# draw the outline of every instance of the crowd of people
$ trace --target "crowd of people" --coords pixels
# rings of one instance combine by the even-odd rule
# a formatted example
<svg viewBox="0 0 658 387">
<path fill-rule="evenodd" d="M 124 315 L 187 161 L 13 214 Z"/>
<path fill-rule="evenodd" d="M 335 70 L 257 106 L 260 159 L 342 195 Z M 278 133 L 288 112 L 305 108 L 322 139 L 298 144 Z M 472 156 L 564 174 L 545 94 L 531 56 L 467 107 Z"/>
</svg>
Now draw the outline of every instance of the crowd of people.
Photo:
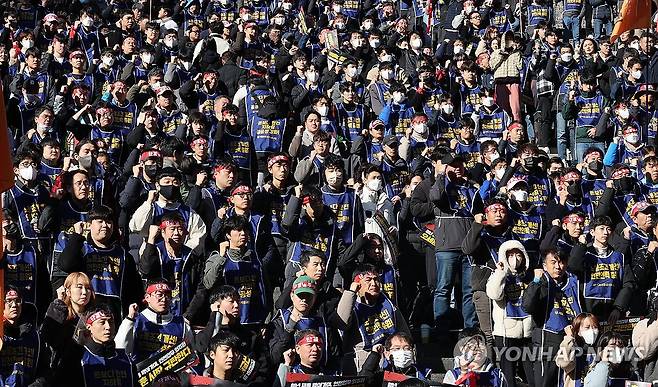
<svg viewBox="0 0 658 387">
<path fill-rule="evenodd" d="M 0 355 L 1 386 L 136 386 L 145 365 L 182 343 L 196 355 L 196 363 L 162 373 L 148 383 L 161 386 L 208 385 L 222 380 L 248 386 L 286 386 L 291 374 L 364 377 L 368 385 L 379 386 L 389 374 L 410 378 L 399 385 L 425 385 L 433 377 L 446 384 L 485 387 L 623 386 L 626 381 L 658 381 L 658 260 L 657 49 L 654 29 L 629 30 L 610 40 L 621 4 L 610 0 L 399 0 L 148 0 L 10 0 L 1 6 L 0 65 L 15 185 L 2 194 L 4 301 Z M 428 341 L 455 358 L 452 367 L 423 363 Z M 619 327 L 634 320 L 632 332 Z"/>
</svg>

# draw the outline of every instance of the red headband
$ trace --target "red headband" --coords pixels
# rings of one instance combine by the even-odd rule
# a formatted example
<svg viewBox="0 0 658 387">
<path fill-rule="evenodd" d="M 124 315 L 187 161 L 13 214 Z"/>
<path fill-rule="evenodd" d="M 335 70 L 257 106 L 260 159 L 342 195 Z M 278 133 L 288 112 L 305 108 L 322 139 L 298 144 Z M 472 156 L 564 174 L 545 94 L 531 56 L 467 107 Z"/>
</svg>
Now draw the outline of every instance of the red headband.
<svg viewBox="0 0 658 387">
<path fill-rule="evenodd" d="M 496 210 L 506 211 L 507 209 L 503 204 L 499 203 L 493 203 L 485 208 L 485 213 Z"/>
<path fill-rule="evenodd" d="M 140 157 L 140 161 L 144 161 L 149 158 L 152 157 L 154 157 L 161 158 L 161 154 L 159 151 L 155 150 L 149 150 L 151 151 L 146 151 L 141 153 Z"/>
<path fill-rule="evenodd" d="M 209 142 L 204 138 L 197 138 L 197 139 L 191 142 L 190 145 L 190 146 L 194 146 L 202 144 L 206 144 Z"/>
<path fill-rule="evenodd" d="M 160 225 L 160 229 L 164 229 L 167 227 L 176 225 L 180 225 L 182 224 L 178 221 L 166 220 L 167 221 L 162 221 Z"/>
<path fill-rule="evenodd" d="M 624 167 L 625 168 L 620 168 L 614 172 L 612 173 L 611 177 L 612 179 L 616 179 L 624 176 L 622 176 L 622 175 L 630 171 L 628 168 Z"/>
<path fill-rule="evenodd" d="M 169 286 L 165 283 L 154 283 L 156 284 L 152 284 L 147 287 L 146 292 L 148 294 L 150 294 L 156 291 L 167 292 L 171 292 L 171 290 Z"/>
<path fill-rule="evenodd" d="M 289 164 L 290 161 L 288 157 L 284 155 L 279 155 L 271 158 L 268 162 L 268 168 L 279 162 L 283 162 L 287 164 Z"/>
<path fill-rule="evenodd" d="M 316 201 L 317 198 L 315 196 L 311 195 L 307 195 L 302 198 L 302 204 L 309 204 L 315 201 Z"/>
<path fill-rule="evenodd" d="M 623 130 L 623 134 L 631 133 L 634 132 L 638 132 L 637 128 L 632 126 L 629 126 L 624 129 Z"/>
<path fill-rule="evenodd" d="M 581 177 L 577 172 L 573 171 L 566 174 L 562 177 L 562 181 L 566 181 L 572 179 L 578 180 Z"/>
<path fill-rule="evenodd" d="M 8 290 L 5 296 L 5 297 L 9 297 L 18 298 L 20 297 L 17 291 L 12 289 L 10 290 Z"/>
<path fill-rule="evenodd" d="M 311 334 L 307 334 L 298 340 L 296 344 L 298 345 L 309 344 L 317 344 L 322 345 L 322 338 Z"/>
<path fill-rule="evenodd" d="M 252 191 L 250 187 L 245 185 L 241 185 L 232 190 L 231 192 L 231 196 L 235 195 L 248 193 L 252 193 Z"/>
<path fill-rule="evenodd" d="M 570 214 L 572 215 L 565 216 L 562 220 L 562 221 L 564 224 L 569 223 L 581 223 L 585 221 L 584 217 L 581 216 L 576 214 Z"/>
<path fill-rule="evenodd" d="M 103 311 L 98 311 L 94 313 L 87 317 L 86 321 L 87 322 L 85 323 L 90 325 L 97 320 L 104 317 L 107 317 Z"/>
</svg>

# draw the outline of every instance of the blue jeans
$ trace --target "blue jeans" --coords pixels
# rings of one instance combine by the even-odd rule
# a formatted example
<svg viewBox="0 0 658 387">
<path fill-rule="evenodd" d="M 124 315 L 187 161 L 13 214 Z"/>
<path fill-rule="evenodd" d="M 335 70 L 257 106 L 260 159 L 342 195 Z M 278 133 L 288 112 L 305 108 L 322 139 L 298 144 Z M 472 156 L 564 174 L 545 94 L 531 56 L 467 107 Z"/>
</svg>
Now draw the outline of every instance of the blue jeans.
<svg viewBox="0 0 658 387">
<path fill-rule="evenodd" d="M 461 309 L 464 321 L 464 327 L 474 327 L 477 322 L 472 296 L 471 281 L 471 266 L 468 256 L 464 255 L 459 252 L 436 252 L 437 278 L 436 288 L 434 292 L 434 315 L 437 322 L 437 327 L 448 329 L 450 324 L 448 320 L 448 313 L 452 291 L 457 279 L 457 270 L 461 270 L 461 286 L 462 300 Z"/>
<path fill-rule="evenodd" d="M 593 24 L 594 34 L 594 38 L 597 39 L 601 36 L 602 28 L 605 27 L 606 34 L 609 35 L 612 33 L 613 25 L 611 20 L 607 20 L 599 19 L 594 18 L 592 22 Z"/>
<path fill-rule="evenodd" d="M 574 43 L 573 42 L 574 47 L 578 45 L 579 41 L 580 25 L 580 18 L 576 16 L 577 17 L 567 16 L 563 16 L 563 21 L 565 28 L 565 36 L 564 38 L 566 42 L 569 39 L 573 39 Z"/>
<path fill-rule="evenodd" d="M 562 113 L 561 108 L 558 108 L 558 111 L 556 115 L 556 129 L 557 147 L 558 157 L 565 159 L 566 157 L 566 152 L 569 141 L 569 134 L 567 130 L 567 123 Z"/>
<path fill-rule="evenodd" d="M 583 160 L 583 155 L 586 150 L 591 147 L 598 147 L 601 151 L 605 152 L 605 144 L 598 142 L 586 142 L 580 143 L 576 140 L 574 140 L 575 144 L 574 149 L 575 154 L 573 154 L 573 159 L 576 160 L 576 163 L 581 163 Z"/>
</svg>

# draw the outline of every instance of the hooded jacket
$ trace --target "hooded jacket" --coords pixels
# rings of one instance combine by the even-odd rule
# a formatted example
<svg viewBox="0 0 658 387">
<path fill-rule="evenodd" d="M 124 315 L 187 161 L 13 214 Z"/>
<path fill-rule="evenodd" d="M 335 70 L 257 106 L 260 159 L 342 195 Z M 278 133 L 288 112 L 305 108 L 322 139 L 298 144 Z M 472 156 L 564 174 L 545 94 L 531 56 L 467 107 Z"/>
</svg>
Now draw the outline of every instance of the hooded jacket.
<svg viewBox="0 0 658 387">
<path fill-rule="evenodd" d="M 522 318 L 511 318 L 506 316 L 506 306 L 508 299 L 507 291 L 510 285 L 506 281 L 508 277 L 520 276 L 522 282 L 527 283 L 530 278 L 526 275 L 530 264 L 529 256 L 521 242 L 514 240 L 510 240 L 503 243 L 500 247 L 498 252 L 499 262 L 502 262 L 505 268 L 502 271 L 498 266 L 489 278 L 486 285 L 486 294 L 493 302 L 492 318 L 494 323 L 492 335 L 507 338 L 526 338 L 531 336 L 532 320 L 530 314 Z M 523 255 L 525 262 L 525 271 L 517 273 L 515 268 L 510 267 L 507 257 L 507 253 L 514 248 L 520 250 Z M 521 300 L 523 289 L 519 295 L 519 300 Z"/>
</svg>

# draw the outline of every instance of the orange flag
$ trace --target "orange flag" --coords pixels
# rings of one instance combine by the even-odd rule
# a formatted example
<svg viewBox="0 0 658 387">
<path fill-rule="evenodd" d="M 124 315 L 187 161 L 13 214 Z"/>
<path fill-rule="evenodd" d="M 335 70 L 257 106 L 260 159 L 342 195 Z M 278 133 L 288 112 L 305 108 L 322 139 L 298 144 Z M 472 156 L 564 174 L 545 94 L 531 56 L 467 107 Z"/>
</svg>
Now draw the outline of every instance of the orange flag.
<svg viewBox="0 0 658 387">
<path fill-rule="evenodd" d="M 9 146 L 9 137 L 6 113 L 6 109 L 4 101 L 4 91 L 0 83 L 0 194 L 9 189 L 14 185 L 14 178 L 13 165 L 11 155 L 11 150 Z M 2 316 L 4 311 L 4 271 L 1 264 L 4 256 L 0 255 L 0 316 Z M 3 325 L 3 321 L 0 317 L 0 342 L 4 334 Z M 0 209 L 0 240 L 2 240 L 2 212 Z"/>
<path fill-rule="evenodd" d="M 630 30 L 636 29 L 651 28 L 651 4 L 652 0 L 624 0 L 612 33 L 609 42 L 614 43 L 617 38 L 623 33 Z"/>
</svg>

